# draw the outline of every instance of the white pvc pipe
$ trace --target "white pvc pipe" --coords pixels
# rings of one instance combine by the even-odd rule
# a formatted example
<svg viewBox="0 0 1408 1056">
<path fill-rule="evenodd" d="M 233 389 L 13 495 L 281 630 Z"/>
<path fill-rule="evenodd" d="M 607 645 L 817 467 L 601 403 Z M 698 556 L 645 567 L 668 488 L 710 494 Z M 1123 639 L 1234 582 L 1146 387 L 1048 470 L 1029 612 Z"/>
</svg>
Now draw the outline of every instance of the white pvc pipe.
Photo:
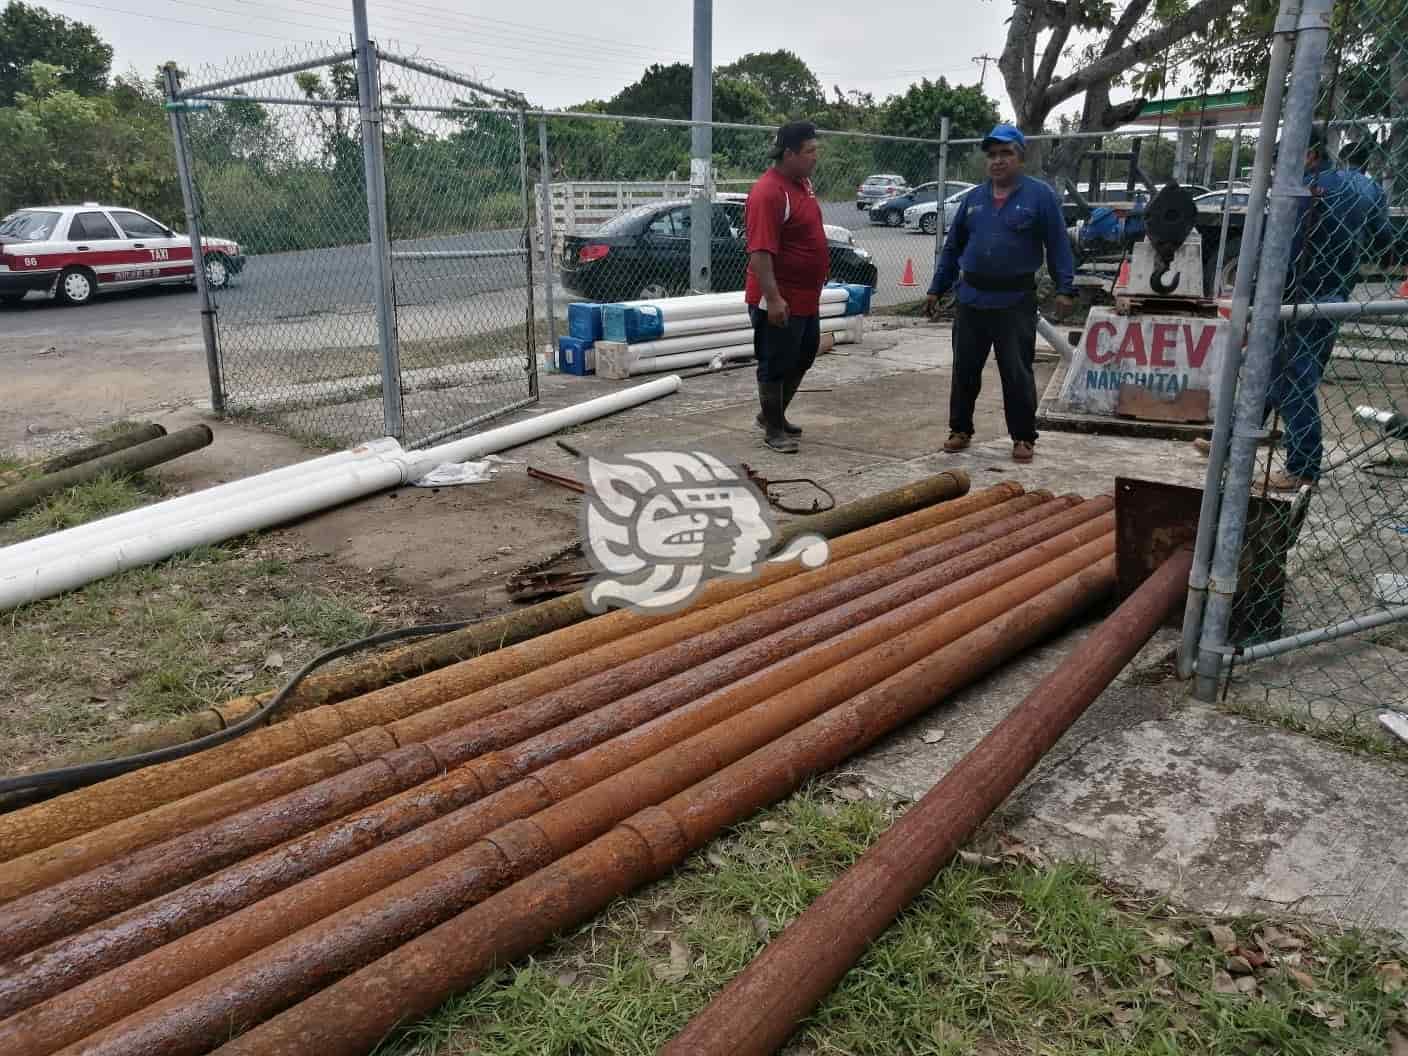
<svg viewBox="0 0 1408 1056">
<path fill-rule="evenodd" d="M 734 329 L 751 328 L 751 317 L 745 313 L 727 315 L 711 316 L 694 319 L 665 319 L 662 325 L 662 339 L 701 333 Z M 820 318 L 844 317 L 847 304 L 843 299 L 822 303 L 820 314 Z"/>
<path fill-rule="evenodd" d="M 674 392 L 682 382 L 674 375 L 420 452 L 404 452 L 394 440 L 383 440 L 362 457 L 329 465 L 325 472 L 302 479 L 254 501 L 239 499 L 226 507 L 185 508 L 165 523 L 159 520 L 145 523 L 137 534 L 122 539 L 91 539 L 47 556 L 44 561 L 25 568 L 0 568 L 0 611 L 79 587 L 96 579 L 171 556 L 197 546 L 214 544 L 251 531 L 260 530 L 417 479 L 441 463 L 462 461 L 520 445 L 559 430 Z"/>
<path fill-rule="evenodd" d="M 645 357 L 637 359 L 630 368 L 631 376 L 673 369 L 690 368 L 733 359 L 748 358 L 754 356 L 754 346 L 749 342 L 722 347 L 681 353 L 659 357 Z M 833 340 L 836 345 L 854 342 L 855 338 L 852 334 L 852 317 L 833 321 L 841 325 L 823 326 L 823 333 L 834 334 Z"/>
<path fill-rule="evenodd" d="M 728 293 L 664 299 L 652 301 L 622 302 L 625 306 L 656 310 L 664 321 L 693 319 L 725 314 L 746 314 L 746 304 L 744 290 Z M 821 304 L 849 302 L 849 292 L 845 288 L 822 288 Z"/>
<path fill-rule="evenodd" d="M 131 536 L 150 524 L 190 519 L 203 512 L 224 507 L 236 502 L 252 502 L 290 486 L 296 480 L 311 479 L 337 466 L 368 457 L 389 442 L 384 439 L 205 489 L 0 548 L 0 571 L 33 564 L 47 559 L 46 554 L 70 549 L 95 540 L 110 541 Z M 392 439 L 389 444 L 400 449 Z"/>
<path fill-rule="evenodd" d="M 754 330 L 749 326 L 742 329 L 721 331 L 634 343 L 627 346 L 631 356 L 639 359 L 656 358 L 707 349 L 728 347 L 745 343 L 751 344 Z M 822 318 L 819 324 L 820 331 L 824 333 L 848 329 L 856 317 L 835 316 Z"/>
<path fill-rule="evenodd" d="M 478 458 L 530 442 L 562 429 L 624 410 L 677 391 L 682 383 L 679 377 L 667 377 L 626 389 L 502 427 L 407 455 L 412 461 L 406 481 L 418 479 L 439 464 L 460 462 Z"/>
</svg>

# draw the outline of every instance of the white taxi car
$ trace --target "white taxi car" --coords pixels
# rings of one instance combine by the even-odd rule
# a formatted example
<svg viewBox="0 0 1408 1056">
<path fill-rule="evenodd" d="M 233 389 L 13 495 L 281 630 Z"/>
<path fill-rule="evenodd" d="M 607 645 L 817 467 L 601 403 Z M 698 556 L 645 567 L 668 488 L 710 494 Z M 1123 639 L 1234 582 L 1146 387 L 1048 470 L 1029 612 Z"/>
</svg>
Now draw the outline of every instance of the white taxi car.
<svg viewBox="0 0 1408 1056">
<path fill-rule="evenodd" d="M 154 284 L 195 283 L 190 240 L 141 212 L 89 202 L 75 205 L 21 209 L 0 219 L 0 303 L 15 303 L 31 291 L 52 292 L 64 303 L 75 305 L 87 304 L 100 292 Z M 223 288 L 244 266 L 244 259 L 236 242 L 205 237 L 202 241 L 207 282 L 213 289 Z"/>
</svg>

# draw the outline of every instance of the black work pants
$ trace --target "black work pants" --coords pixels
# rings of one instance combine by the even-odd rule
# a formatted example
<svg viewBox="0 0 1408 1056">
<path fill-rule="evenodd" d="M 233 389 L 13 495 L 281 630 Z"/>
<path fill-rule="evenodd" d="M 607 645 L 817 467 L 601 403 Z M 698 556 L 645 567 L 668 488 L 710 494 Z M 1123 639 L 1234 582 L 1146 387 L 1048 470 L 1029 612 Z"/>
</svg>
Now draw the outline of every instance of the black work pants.
<svg viewBox="0 0 1408 1056">
<path fill-rule="evenodd" d="M 790 377 L 800 378 L 812 367 L 819 349 L 819 317 L 790 315 L 782 326 L 774 326 L 769 321 L 766 311 L 750 306 L 749 311 L 753 326 L 755 355 L 757 360 L 757 380 L 765 384 L 784 382 Z"/>
<path fill-rule="evenodd" d="M 974 434 L 973 412 L 981 387 L 982 375 L 989 353 L 995 353 L 1002 386 L 1005 416 L 1009 435 L 1014 442 L 1036 440 L 1035 420 L 1037 404 L 1034 363 L 1037 311 L 1037 296 L 1034 291 L 1010 308 L 978 308 L 963 304 L 957 306 L 953 329 L 954 367 L 950 406 L 950 431 Z"/>
</svg>

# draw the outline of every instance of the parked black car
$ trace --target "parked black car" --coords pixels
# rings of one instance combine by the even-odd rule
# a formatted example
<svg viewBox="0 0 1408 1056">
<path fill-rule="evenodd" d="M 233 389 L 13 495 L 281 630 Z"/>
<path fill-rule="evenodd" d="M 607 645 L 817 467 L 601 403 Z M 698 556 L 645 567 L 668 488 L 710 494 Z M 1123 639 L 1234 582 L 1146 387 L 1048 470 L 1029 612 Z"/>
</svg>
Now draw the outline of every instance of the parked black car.
<svg viewBox="0 0 1408 1056">
<path fill-rule="evenodd" d="M 901 194 L 875 202 L 869 209 L 870 223 L 901 228 L 904 224 L 904 214 L 907 209 L 914 205 L 938 200 L 938 181 L 934 181 L 919 185 Z M 946 193 L 942 196 L 946 199 L 964 190 L 969 189 L 974 185 L 963 181 L 946 181 Z"/>
<path fill-rule="evenodd" d="M 589 234 L 564 235 L 560 273 L 563 286 L 576 295 L 602 303 L 683 295 L 689 290 L 691 210 L 689 201 L 655 202 L 621 214 Z M 712 289 L 719 292 L 744 288 L 747 264 L 743 202 L 714 202 L 712 212 Z M 876 286 L 878 271 L 867 250 L 829 238 L 832 281 Z"/>
</svg>

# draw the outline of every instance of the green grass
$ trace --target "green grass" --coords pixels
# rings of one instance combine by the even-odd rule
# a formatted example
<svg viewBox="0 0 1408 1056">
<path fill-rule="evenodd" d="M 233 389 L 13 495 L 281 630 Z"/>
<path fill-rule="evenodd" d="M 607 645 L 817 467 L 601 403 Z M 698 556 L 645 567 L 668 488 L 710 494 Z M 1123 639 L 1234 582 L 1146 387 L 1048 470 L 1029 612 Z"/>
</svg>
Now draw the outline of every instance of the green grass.
<svg viewBox="0 0 1408 1056">
<path fill-rule="evenodd" d="M 1164 904 L 1105 887 L 1085 867 L 1031 863 L 1020 853 L 955 863 L 940 874 L 806 1021 L 785 1052 L 856 1056 L 1014 1056 L 1021 1054 L 1159 1056 L 1187 1053 L 1370 1054 L 1387 1052 L 1386 1031 L 1405 1014 L 1404 992 L 1381 990 L 1374 968 L 1399 954 L 1363 936 L 1282 925 L 1283 942 L 1299 949 L 1270 949 L 1276 960 L 1256 970 L 1254 993 L 1218 993 L 1224 961 L 1202 919 L 1183 916 Z M 874 802 L 839 802 L 815 784 L 724 836 L 666 880 L 613 903 L 595 922 L 541 950 L 535 958 L 499 970 L 425 1019 L 386 1038 L 377 1056 L 474 1053 L 480 1056 L 610 1056 L 654 1053 L 756 955 L 765 940 L 810 903 L 893 819 L 888 807 Z M 1277 935 L 1264 920 L 1228 920 L 1240 945 L 1259 953 L 1258 939 Z M 1307 991 L 1288 973 L 1306 972 Z"/>
</svg>

